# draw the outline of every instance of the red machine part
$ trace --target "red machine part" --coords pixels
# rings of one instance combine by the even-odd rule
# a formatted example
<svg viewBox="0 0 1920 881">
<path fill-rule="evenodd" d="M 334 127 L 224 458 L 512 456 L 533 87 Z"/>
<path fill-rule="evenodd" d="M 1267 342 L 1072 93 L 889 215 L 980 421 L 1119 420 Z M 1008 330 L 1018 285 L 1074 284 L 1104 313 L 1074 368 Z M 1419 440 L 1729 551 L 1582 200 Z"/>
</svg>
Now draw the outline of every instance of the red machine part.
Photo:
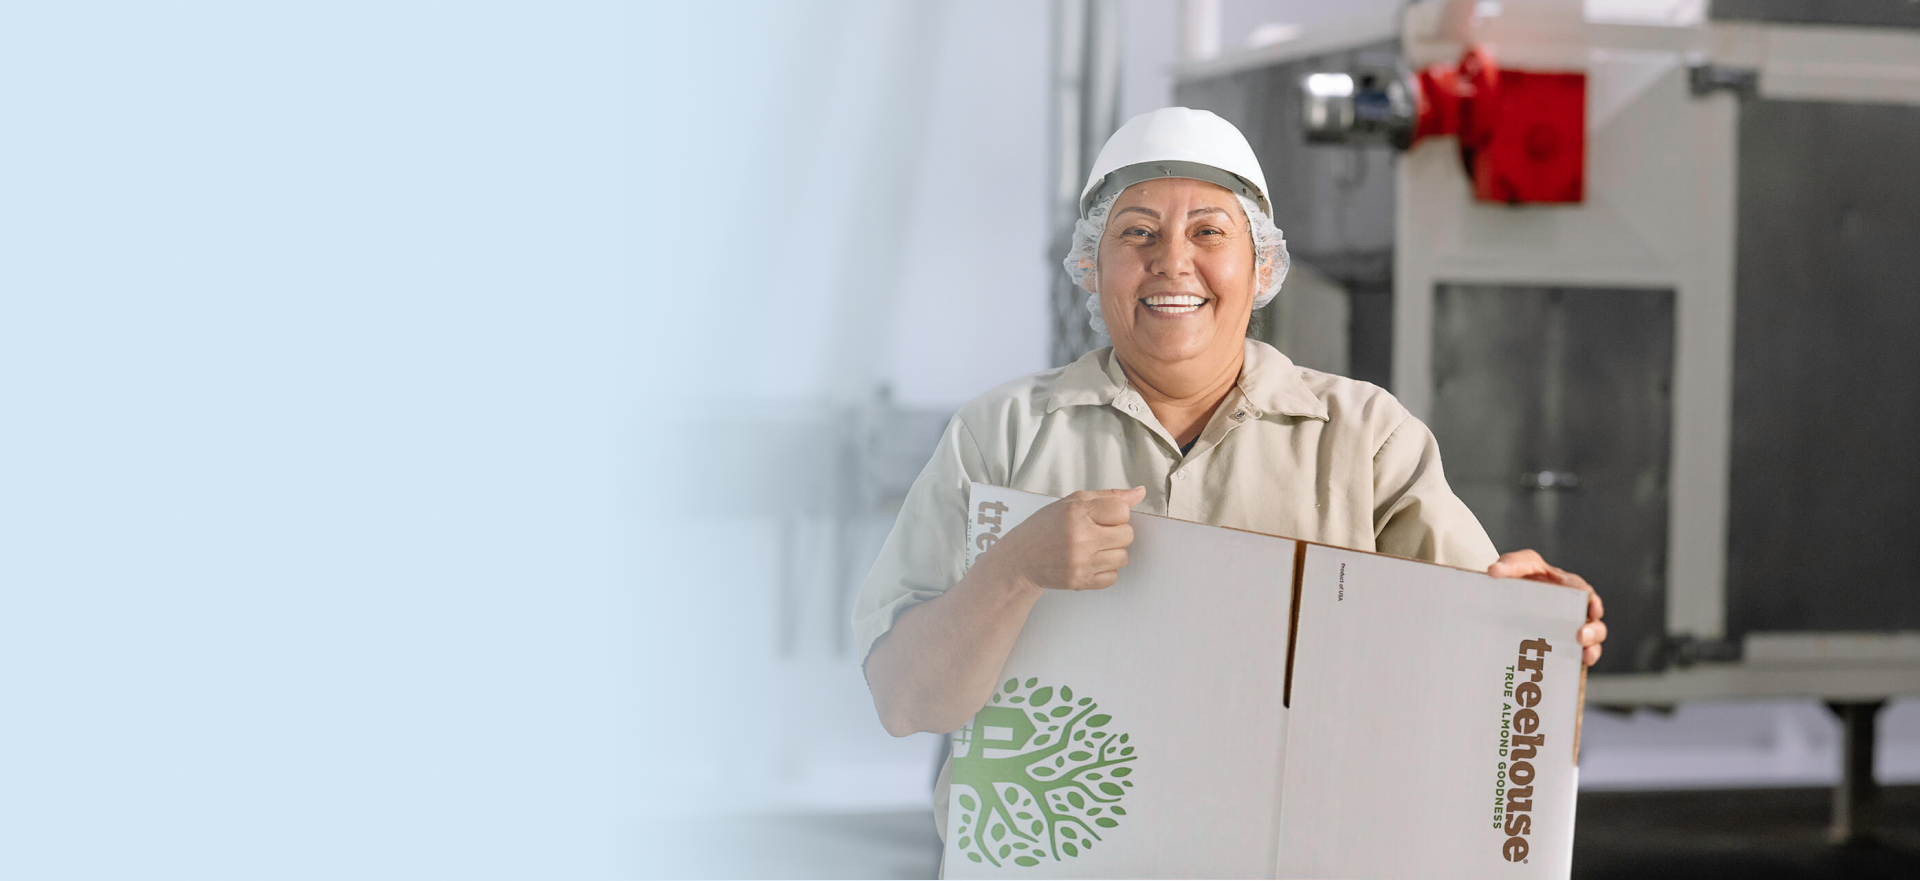
<svg viewBox="0 0 1920 881">
<path fill-rule="evenodd" d="M 1584 196 L 1586 74 L 1577 72 L 1541 72 L 1500 69 L 1490 53 L 1478 46 L 1468 51 L 1457 65 L 1436 65 L 1419 72 L 1415 142 L 1427 136 L 1457 135 L 1463 163 L 1477 200 L 1504 203 L 1580 203 Z"/>
</svg>

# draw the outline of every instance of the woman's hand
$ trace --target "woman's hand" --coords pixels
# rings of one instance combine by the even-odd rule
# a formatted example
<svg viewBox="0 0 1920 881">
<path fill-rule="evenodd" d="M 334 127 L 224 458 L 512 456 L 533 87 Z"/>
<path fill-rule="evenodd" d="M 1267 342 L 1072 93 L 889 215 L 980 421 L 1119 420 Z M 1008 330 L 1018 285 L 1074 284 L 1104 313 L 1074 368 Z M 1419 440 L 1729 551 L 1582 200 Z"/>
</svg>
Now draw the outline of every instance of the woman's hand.
<svg viewBox="0 0 1920 881">
<path fill-rule="evenodd" d="M 1129 510 L 1145 497 L 1145 487 L 1127 489 L 1080 491 L 1049 504 L 1012 529 L 983 556 L 1020 585 L 1037 589 L 1068 590 L 1095 590 L 1112 586 L 1128 560 L 1128 548 L 1134 539 Z"/>
<path fill-rule="evenodd" d="M 954 587 L 901 613 L 888 633 L 871 650 L 865 670 L 882 723 L 895 737 L 920 732 L 947 732 L 966 724 L 989 698 L 1030 610 L 1046 589 L 1089 590 L 1112 586 L 1126 561 L 1133 534 L 1128 522 L 1131 508 L 1145 497 L 1145 489 L 1081 491 L 1046 506 L 996 541 Z"/>
<path fill-rule="evenodd" d="M 1608 629 L 1602 619 L 1604 611 L 1603 603 L 1597 593 L 1581 576 L 1547 564 L 1539 554 L 1532 550 L 1520 550 L 1504 554 L 1489 567 L 1488 574 L 1494 577 L 1521 578 L 1581 589 L 1588 594 L 1587 622 L 1579 632 L 1579 642 L 1583 648 L 1584 665 L 1591 666 L 1600 658 Z"/>
</svg>

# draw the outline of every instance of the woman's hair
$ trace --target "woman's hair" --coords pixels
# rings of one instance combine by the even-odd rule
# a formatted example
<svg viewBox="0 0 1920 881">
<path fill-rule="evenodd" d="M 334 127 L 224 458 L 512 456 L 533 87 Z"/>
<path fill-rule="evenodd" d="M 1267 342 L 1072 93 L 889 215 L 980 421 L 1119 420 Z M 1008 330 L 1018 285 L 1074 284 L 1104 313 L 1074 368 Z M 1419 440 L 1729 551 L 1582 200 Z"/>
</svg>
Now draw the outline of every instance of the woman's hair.
<svg viewBox="0 0 1920 881">
<path fill-rule="evenodd" d="M 1075 284 L 1089 292 L 1085 304 L 1090 316 L 1089 324 L 1098 336 L 1107 336 L 1107 330 L 1099 301 L 1096 276 L 1099 245 L 1104 235 L 1109 214 L 1119 194 L 1115 192 L 1096 203 L 1085 218 L 1076 222 L 1071 247 L 1062 264 Z M 1251 229 L 1254 249 L 1256 278 L 1259 284 L 1253 304 L 1256 312 L 1270 302 L 1278 292 L 1287 274 L 1290 262 L 1283 234 L 1249 197 L 1236 196 Z"/>
</svg>

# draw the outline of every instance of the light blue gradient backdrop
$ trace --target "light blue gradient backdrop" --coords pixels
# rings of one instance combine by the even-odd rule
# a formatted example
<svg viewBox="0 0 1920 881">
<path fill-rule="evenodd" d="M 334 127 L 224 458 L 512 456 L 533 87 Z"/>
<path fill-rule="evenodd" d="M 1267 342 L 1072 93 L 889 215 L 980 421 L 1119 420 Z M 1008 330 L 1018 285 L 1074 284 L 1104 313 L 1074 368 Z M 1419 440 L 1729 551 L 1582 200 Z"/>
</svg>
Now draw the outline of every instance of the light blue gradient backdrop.
<svg viewBox="0 0 1920 881">
<path fill-rule="evenodd" d="M 795 14 L 775 4 L 445 3 L 10 4 L 0 15 L 0 877 L 599 877 L 610 871 L 616 658 L 634 628 L 614 615 L 616 591 L 635 591 L 632 524 L 612 517 L 643 460 L 665 469 L 696 440 L 674 432 L 671 400 L 716 391 L 678 383 L 740 317 L 743 200 L 769 145 L 769 85 L 793 59 Z M 637 445 L 649 436 L 665 442 L 653 461 Z"/>
<path fill-rule="evenodd" d="M 0 878 L 602 877 L 611 874 L 834 874 L 877 863 L 896 873 L 931 869 L 930 843 L 855 837 L 836 844 L 868 864 L 788 850 L 817 827 L 793 825 L 784 845 L 754 838 L 748 816 L 925 811 L 933 738 L 890 739 L 878 727 L 843 627 L 847 591 L 823 563 L 828 525 L 790 506 L 832 463 L 770 454 L 891 388 L 901 407 L 939 413 L 1004 380 L 1047 366 L 1045 207 L 1047 5 L 1023 1 L 406 3 L 16 3 L 0 8 Z M 1666 780 L 1701 754 L 1727 757 L 1727 780 L 1784 760 L 1800 782 L 1832 778 L 1833 723 L 1808 706 L 1787 714 L 1589 722 L 1590 782 Z M 1129 0 L 1125 108 L 1134 113 L 1168 101 L 1176 8 L 1169 0 Z M 1319 22 L 1348 8 L 1278 0 L 1227 2 L 1228 43 L 1263 21 Z M 1913 779 L 1911 703 L 1883 724 L 1883 769 Z M 1728 737 L 1765 717 L 1792 735 L 1738 754 Z M 798 578 L 805 603 L 777 612 L 781 578 Z M 816 543 L 783 560 L 782 527 Z"/>
</svg>

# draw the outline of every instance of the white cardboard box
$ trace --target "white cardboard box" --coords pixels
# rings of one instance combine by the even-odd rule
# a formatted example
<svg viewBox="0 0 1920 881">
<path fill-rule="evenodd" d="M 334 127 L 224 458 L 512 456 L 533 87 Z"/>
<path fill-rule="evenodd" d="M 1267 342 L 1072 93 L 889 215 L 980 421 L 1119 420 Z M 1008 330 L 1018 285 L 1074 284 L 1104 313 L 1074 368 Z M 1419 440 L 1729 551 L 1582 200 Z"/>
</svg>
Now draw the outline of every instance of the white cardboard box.
<svg viewBox="0 0 1920 881">
<path fill-rule="evenodd" d="M 1398 558 L 1136 513 L 1130 563 L 1110 589 L 1076 593 L 1050 592 L 1036 604 L 1003 670 L 1005 681 L 971 723 L 955 733 L 944 869 L 950 878 L 1303 877 L 1567 878 L 1570 870 L 1583 670 L 1576 634 L 1586 617 L 1584 593 Z M 1053 498 L 975 483 L 967 562 Z"/>
</svg>

